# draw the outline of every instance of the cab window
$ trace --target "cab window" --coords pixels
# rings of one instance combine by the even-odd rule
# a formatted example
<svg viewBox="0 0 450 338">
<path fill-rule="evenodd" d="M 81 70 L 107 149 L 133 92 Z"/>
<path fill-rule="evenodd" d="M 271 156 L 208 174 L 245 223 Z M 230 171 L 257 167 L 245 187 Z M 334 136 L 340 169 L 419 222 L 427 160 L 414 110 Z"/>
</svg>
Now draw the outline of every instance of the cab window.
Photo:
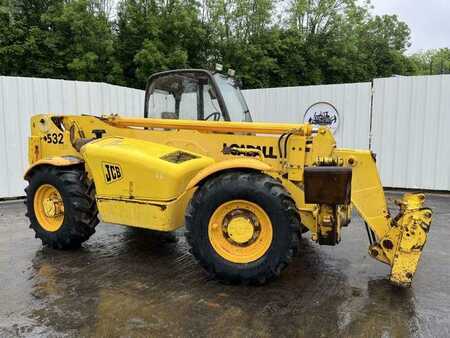
<svg viewBox="0 0 450 338">
<path fill-rule="evenodd" d="M 217 96 L 210 80 L 207 75 L 186 72 L 181 74 L 181 72 L 162 76 L 154 80 L 149 88 L 150 92 L 148 104 L 148 116 L 151 118 L 199 120 L 222 120 L 224 119 L 217 100 Z"/>
</svg>

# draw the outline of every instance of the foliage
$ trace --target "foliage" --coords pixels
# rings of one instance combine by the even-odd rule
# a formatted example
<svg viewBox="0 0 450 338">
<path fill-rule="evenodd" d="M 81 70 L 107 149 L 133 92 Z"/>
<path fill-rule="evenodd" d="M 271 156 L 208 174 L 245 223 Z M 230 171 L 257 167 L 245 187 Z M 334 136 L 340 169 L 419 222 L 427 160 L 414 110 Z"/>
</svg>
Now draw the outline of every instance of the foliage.
<svg viewBox="0 0 450 338">
<path fill-rule="evenodd" d="M 118 8 L 116 49 L 118 57 L 123 68 L 123 78 L 128 85 L 142 87 L 150 73 L 175 68 L 181 68 L 189 66 L 196 67 L 201 67 L 206 59 L 207 46 L 205 25 L 200 21 L 197 2 L 191 0 L 129 0 L 120 2 Z"/>
<path fill-rule="evenodd" d="M 30 1 L 26 0 L 7 1 L 10 6 L 3 6 L 0 16 L 0 37 L 0 73 L 8 75 L 35 76 L 40 77 L 54 77 L 66 79 L 70 79 L 113 82 L 120 66 L 114 59 L 113 34 L 110 21 L 103 11 L 92 2 L 88 0 L 67 1 L 61 0 Z"/>
<path fill-rule="evenodd" d="M 47 77 L 108 82 L 142 88 L 151 73 L 174 68 L 197 67 L 208 67 L 217 62 L 236 69 L 246 88 L 356 82 L 397 74 L 406 75 L 450 72 L 450 49 L 419 53 L 409 57 L 404 54 L 409 45 L 409 27 L 395 16 L 372 16 L 369 2 L 351 0 L 0 0 L 0 75 Z"/>
<path fill-rule="evenodd" d="M 417 67 L 417 74 L 423 75 L 444 74 L 450 74 L 450 48 L 442 48 L 440 49 L 430 50 L 413 54 L 411 57 Z"/>
</svg>

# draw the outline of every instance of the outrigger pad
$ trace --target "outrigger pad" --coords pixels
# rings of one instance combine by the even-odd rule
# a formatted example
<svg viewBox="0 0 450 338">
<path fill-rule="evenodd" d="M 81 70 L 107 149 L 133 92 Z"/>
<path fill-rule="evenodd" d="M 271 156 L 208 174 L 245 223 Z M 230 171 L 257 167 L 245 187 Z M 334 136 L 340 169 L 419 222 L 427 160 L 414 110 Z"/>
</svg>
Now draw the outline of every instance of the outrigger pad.
<svg viewBox="0 0 450 338">
<path fill-rule="evenodd" d="M 351 200 L 351 186 L 352 168 L 333 166 L 327 166 L 325 167 L 306 167 L 304 171 L 304 180 L 305 202 L 313 204 L 327 204 L 331 205 L 344 204 L 349 204 Z"/>
</svg>

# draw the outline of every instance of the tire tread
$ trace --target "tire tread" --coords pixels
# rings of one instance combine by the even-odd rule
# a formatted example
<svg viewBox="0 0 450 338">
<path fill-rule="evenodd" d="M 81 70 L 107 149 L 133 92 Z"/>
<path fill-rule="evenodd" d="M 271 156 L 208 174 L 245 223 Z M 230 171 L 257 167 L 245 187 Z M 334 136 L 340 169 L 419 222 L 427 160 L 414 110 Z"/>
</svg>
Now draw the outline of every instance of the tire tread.
<svg viewBox="0 0 450 338">
<path fill-rule="evenodd" d="M 204 269 L 214 278 L 226 283 L 237 283 L 259 285 L 264 284 L 280 275 L 298 251 L 300 230 L 300 220 L 298 210 L 292 197 L 282 184 L 272 177 L 259 172 L 231 171 L 212 178 L 206 181 L 203 185 L 199 187 L 188 205 L 185 216 L 186 231 L 185 236 L 190 248 L 190 252 Z M 257 274 L 246 275 L 245 271 L 237 271 L 235 275 L 231 275 L 220 268 L 221 264 L 213 265 L 209 264 L 198 242 L 198 238 L 195 237 L 196 217 L 201 210 L 205 197 L 206 192 L 212 193 L 226 190 L 230 184 L 235 184 L 238 186 L 246 185 L 252 187 L 257 191 L 265 191 L 276 199 L 285 207 L 285 215 L 289 222 L 287 229 L 289 233 L 289 240 L 275 267 L 262 269 Z"/>
<path fill-rule="evenodd" d="M 70 249 L 78 247 L 95 233 L 95 227 L 99 222 L 98 215 L 98 211 L 95 199 L 95 191 L 92 183 L 88 178 L 86 173 L 83 167 L 79 165 L 67 167 L 44 166 L 36 168 L 27 178 L 29 184 L 25 189 L 27 197 L 25 201 L 27 208 L 26 216 L 30 219 L 30 228 L 35 231 L 35 237 L 41 239 L 44 245 L 57 249 Z M 41 181 L 51 177 L 57 179 L 65 189 L 65 210 L 70 210 L 70 224 L 66 224 L 66 218 L 61 228 L 57 232 L 50 234 L 40 226 L 34 214 L 33 200 L 35 191 L 38 187 L 33 187 L 37 178 Z"/>
</svg>

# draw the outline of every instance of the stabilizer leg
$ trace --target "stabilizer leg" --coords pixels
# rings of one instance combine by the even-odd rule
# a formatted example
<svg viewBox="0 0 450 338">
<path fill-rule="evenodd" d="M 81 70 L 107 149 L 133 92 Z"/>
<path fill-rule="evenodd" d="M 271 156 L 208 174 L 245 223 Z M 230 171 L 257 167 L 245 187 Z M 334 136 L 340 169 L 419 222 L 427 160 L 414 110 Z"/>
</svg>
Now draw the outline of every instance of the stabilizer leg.
<svg viewBox="0 0 450 338">
<path fill-rule="evenodd" d="M 404 195 L 402 199 L 395 202 L 400 208 L 400 212 L 392 221 L 392 227 L 388 233 L 381 239 L 370 247 L 369 252 L 374 258 L 391 265 L 390 281 L 397 286 L 409 287 L 416 270 L 422 251 L 427 239 L 427 235 L 432 219 L 432 213 L 431 209 L 422 207 L 425 199 L 423 194 L 408 194 Z"/>
</svg>

